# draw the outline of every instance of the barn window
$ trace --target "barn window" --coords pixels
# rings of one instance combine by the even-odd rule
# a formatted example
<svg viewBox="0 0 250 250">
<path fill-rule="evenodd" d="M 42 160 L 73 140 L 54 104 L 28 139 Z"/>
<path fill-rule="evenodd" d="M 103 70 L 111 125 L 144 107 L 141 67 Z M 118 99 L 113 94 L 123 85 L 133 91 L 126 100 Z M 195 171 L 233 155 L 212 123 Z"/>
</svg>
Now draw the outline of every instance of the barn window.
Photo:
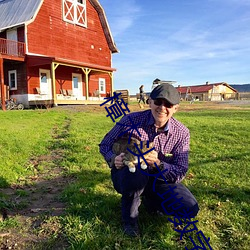
<svg viewBox="0 0 250 250">
<path fill-rule="evenodd" d="M 10 90 L 17 90 L 17 75 L 16 70 L 10 70 L 12 71 L 8 71 L 9 82 L 9 86 Z"/>
<path fill-rule="evenodd" d="M 105 94 L 106 92 L 106 88 L 105 79 L 103 78 L 99 78 L 99 93 L 101 94 Z"/>
<path fill-rule="evenodd" d="M 79 25 L 85 27 L 87 27 L 86 8 L 86 0 L 62 0 L 63 4 L 63 20 L 67 22 Z"/>
</svg>

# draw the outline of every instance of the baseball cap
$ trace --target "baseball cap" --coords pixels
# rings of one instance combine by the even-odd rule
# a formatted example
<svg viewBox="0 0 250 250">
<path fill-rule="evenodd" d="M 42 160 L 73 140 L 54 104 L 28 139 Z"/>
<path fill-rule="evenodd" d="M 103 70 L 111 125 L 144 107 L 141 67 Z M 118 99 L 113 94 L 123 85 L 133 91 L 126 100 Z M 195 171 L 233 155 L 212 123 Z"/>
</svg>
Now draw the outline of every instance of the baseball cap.
<svg viewBox="0 0 250 250">
<path fill-rule="evenodd" d="M 150 94 L 150 98 L 154 100 L 158 98 L 164 99 L 168 101 L 171 105 L 179 104 L 180 100 L 180 97 L 178 92 L 176 88 L 172 85 L 167 83 L 164 83 L 154 88 Z"/>
</svg>

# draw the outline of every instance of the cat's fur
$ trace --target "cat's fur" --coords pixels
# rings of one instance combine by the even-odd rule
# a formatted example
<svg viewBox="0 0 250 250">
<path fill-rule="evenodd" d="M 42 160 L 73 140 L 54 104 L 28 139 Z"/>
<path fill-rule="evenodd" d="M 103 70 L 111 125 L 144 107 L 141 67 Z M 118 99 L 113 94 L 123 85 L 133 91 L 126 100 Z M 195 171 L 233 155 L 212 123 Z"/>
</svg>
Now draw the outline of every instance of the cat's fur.
<svg viewBox="0 0 250 250">
<path fill-rule="evenodd" d="M 134 172 L 136 171 L 136 167 L 134 166 L 138 164 L 138 157 L 134 155 L 127 150 L 127 148 L 131 151 L 137 154 L 139 153 L 134 144 L 135 142 L 136 144 L 142 153 L 146 152 L 147 151 L 152 148 L 153 148 L 153 142 L 149 143 L 149 147 L 147 147 L 148 142 L 146 141 L 142 141 L 142 150 L 141 147 L 141 141 L 133 137 L 131 137 L 130 142 L 130 144 L 128 144 L 129 137 L 119 137 L 115 142 L 113 145 L 112 149 L 115 154 L 118 155 L 122 153 L 125 153 L 123 160 L 123 164 L 127 166 L 128 166 L 130 172 Z M 140 158 L 141 166 L 142 170 L 147 168 L 146 162 L 145 164 L 141 156 Z M 146 160 L 146 154 L 144 157 L 145 157 Z"/>
</svg>

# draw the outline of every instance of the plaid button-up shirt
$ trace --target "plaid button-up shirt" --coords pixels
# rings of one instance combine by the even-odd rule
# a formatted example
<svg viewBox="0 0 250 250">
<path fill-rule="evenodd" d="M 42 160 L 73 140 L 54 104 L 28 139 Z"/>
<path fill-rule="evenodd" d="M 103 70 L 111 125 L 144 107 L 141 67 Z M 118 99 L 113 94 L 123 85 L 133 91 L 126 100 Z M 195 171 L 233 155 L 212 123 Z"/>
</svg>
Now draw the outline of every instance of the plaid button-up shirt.
<svg viewBox="0 0 250 250">
<path fill-rule="evenodd" d="M 188 169 L 188 157 L 190 136 L 188 128 L 181 123 L 173 117 L 170 118 L 164 131 L 159 132 L 154 125 L 155 121 L 150 109 L 145 111 L 131 113 L 123 117 L 123 118 L 118 122 L 128 126 L 122 126 L 117 124 L 106 134 L 104 138 L 100 144 L 100 152 L 108 163 L 115 155 L 112 151 L 112 146 L 115 141 L 123 131 L 127 130 L 131 124 L 129 117 L 131 118 L 134 124 L 138 124 L 137 127 L 141 135 L 140 137 L 136 131 L 137 130 L 132 131 L 132 136 L 144 141 L 154 142 L 155 149 L 158 153 L 158 157 L 162 164 L 163 170 L 168 169 L 164 174 L 165 179 L 170 183 L 175 183 L 180 182 L 184 178 L 186 173 Z M 149 167 L 149 171 L 153 171 L 153 169 Z"/>
</svg>

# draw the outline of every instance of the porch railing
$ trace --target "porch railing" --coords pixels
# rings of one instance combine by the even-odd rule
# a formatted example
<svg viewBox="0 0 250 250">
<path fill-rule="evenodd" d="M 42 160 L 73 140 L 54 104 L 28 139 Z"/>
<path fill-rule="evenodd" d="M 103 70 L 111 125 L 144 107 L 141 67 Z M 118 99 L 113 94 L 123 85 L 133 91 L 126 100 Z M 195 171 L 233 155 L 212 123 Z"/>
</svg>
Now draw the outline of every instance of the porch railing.
<svg viewBox="0 0 250 250">
<path fill-rule="evenodd" d="M 25 55 L 25 43 L 21 42 L 19 42 L 11 40 L 0 38 L 0 54 L 8 55 L 13 56 L 24 57 Z"/>
</svg>

